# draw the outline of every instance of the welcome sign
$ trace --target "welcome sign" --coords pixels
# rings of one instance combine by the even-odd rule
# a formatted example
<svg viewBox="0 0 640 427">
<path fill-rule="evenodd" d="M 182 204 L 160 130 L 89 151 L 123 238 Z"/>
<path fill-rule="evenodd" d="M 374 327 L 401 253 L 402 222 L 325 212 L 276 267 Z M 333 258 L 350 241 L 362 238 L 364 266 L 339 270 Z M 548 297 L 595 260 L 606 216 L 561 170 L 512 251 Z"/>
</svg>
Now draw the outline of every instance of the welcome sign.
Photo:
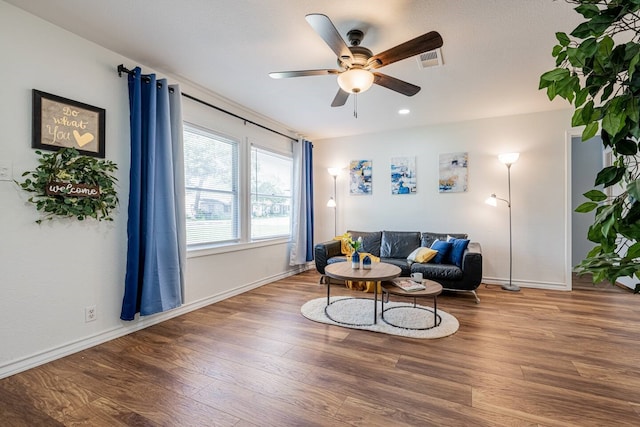
<svg viewBox="0 0 640 427">
<path fill-rule="evenodd" d="M 96 198 L 100 197 L 100 191 L 99 186 L 73 183 L 50 182 L 46 188 L 46 195 L 62 195 L 72 197 L 91 197 Z"/>
<path fill-rule="evenodd" d="M 105 110 L 100 108 L 33 89 L 33 134 L 32 147 L 37 148 L 56 151 L 61 148 L 75 148 L 82 154 L 105 158 L 105 143 L 104 139 L 105 127 Z"/>
</svg>

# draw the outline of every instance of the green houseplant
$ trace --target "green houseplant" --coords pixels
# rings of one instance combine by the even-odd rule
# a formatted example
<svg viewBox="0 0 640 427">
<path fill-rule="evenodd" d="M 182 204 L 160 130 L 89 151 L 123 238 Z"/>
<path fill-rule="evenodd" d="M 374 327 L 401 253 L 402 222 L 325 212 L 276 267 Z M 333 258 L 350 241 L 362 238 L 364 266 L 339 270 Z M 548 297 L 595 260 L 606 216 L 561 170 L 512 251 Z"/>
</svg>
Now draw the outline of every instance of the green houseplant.
<svg viewBox="0 0 640 427">
<path fill-rule="evenodd" d="M 600 132 L 604 147 L 612 149 L 613 165 L 604 167 L 595 177 L 595 186 L 601 185 L 605 188 L 616 186 L 620 189 L 614 197 L 594 188 L 583 195 L 589 199 L 575 209 L 579 212 L 595 212 L 595 219 L 588 232 L 588 239 L 596 244 L 575 270 L 579 274 L 592 273 L 594 282 L 607 280 L 614 284 L 618 277 L 628 276 L 640 279 L 640 191 L 638 147 L 640 134 L 640 0 L 565 0 L 576 5 L 575 9 L 585 20 L 568 35 L 562 32 L 555 33 L 559 44 L 553 47 L 552 54 L 556 61 L 556 68 L 541 75 L 539 89 L 545 89 L 550 100 L 558 96 L 570 102 L 576 108 L 571 121 L 573 126 L 584 126 L 582 141 L 588 140 Z M 636 284 L 635 293 L 640 292 L 640 284 Z"/>
<path fill-rule="evenodd" d="M 22 183 L 16 182 L 24 190 L 35 194 L 27 200 L 35 205 L 37 210 L 43 212 L 43 217 L 35 222 L 40 223 L 45 219 L 51 220 L 55 217 L 74 217 L 79 220 L 83 220 L 89 217 L 99 220 L 112 221 L 111 211 L 117 207 L 118 201 L 116 189 L 117 179 L 111 174 L 118 169 L 114 162 L 81 155 L 75 148 L 63 148 L 58 151 L 50 153 L 36 152 L 40 157 L 38 160 L 39 164 L 35 170 L 25 172 L 21 175 L 26 178 Z"/>
</svg>

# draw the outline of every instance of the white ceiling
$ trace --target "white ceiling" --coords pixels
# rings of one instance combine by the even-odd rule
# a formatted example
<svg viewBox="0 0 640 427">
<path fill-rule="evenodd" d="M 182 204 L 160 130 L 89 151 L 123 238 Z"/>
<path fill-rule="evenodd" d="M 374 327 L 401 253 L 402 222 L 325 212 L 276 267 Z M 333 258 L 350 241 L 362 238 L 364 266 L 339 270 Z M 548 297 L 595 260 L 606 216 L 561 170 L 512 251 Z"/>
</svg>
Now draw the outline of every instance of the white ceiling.
<svg viewBox="0 0 640 427">
<path fill-rule="evenodd" d="M 197 84 L 236 103 L 283 124 L 286 128 L 315 139 L 383 131 L 400 128 L 565 108 L 569 107 L 565 101 L 550 102 L 543 91 L 537 90 L 539 75 L 555 66 L 551 53 L 557 31 L 570 32 L 580 21 L 572 5 L 560 0 L 174 0 L 4 0 L 72 32 L 131 59 L 130 67 L 140 64 L 164 72 Z M 415 57 L 381 68 L 381 72 L 420 86 L 422 90 L 411 98 L 376 85 L 358 97 L 358 119 L 353 118 L 353 97 L 342 107 L 329 107 L 338 88 L 335 76 L 318 76 L 275 80 L 267 75 L 273 71 L 337 68 L 335 55 L 304 19 L 308 13 L 322 13 L 328 15 L 345 39 L 347 30 L 357 28 L 365 31 L 363 44 L 375 54 L 432 30 L 438 31 L 445 41 L 442 50 L 445 66 L 420 70 Z M 397 114 L 399 108 L 410 108 L 411 114 L 403 117 Z"/>
</svg>

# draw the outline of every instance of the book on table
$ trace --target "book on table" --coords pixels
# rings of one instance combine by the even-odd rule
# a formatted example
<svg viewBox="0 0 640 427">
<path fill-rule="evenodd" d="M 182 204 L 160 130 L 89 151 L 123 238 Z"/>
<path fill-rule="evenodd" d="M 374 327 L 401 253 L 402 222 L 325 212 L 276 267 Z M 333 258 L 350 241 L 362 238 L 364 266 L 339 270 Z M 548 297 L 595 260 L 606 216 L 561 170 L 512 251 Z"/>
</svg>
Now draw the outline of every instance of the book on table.
<svg viewBox="0 0 640 427">
<path fill-rule="evenodd" d="M 408 292 L 413 291 L 424 290 L 426 289 L 424 285 L 409 278 L 397 278 L 392 280 L 392 283 L 396 286 Z"/>
</svg>

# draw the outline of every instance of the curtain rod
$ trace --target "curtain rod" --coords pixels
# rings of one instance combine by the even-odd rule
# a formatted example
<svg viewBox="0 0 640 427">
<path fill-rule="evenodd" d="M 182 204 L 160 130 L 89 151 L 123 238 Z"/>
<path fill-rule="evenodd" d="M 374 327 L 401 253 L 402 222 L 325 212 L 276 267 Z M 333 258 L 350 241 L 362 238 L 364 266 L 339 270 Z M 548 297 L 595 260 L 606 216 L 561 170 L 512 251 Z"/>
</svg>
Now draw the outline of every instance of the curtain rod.
<svg viewBox="0 0 640 427">
<path fill-rule="evenodd" d="M 298 141 L 297 139 L 285 134 L 250 120 L 229 111 L 216 106 L 193 96 L 183 92 L 181 92 L 181 95 L 186 98 L 190 99 L 206 106 L 224 113 L 234 117 L 245 122 L 245 124 L 248 123 L 274 133 L 284 137 L 296 142 Z M 128 69 L 122 64 L 117 66 L 117 71 L 120 77 L 122 77 L 122 73 L 133 74 L 133 71 Z M 144 75 L 142 80 L 148 83 L 150 79 Z"/>
</svg>

